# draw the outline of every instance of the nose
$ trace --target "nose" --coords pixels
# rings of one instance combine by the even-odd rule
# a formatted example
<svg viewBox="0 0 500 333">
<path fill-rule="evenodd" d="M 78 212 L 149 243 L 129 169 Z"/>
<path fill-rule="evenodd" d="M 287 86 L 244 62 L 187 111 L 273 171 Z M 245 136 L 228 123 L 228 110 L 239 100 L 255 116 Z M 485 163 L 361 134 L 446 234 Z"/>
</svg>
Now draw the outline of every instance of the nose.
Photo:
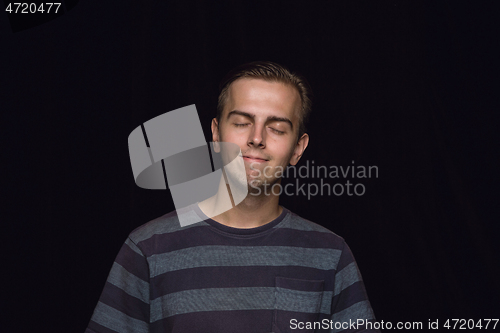
<svg viewBox="0 0 500 333">
<path fill-rule="evenodd" d="M 255 124 L 255 125 L 249 135 L 248 144 L 250 146 L 258 147 L 260 148 L 264 148 L 265 146 L 265 135 L 264 126 L 262 126 Z"/>
</svg>

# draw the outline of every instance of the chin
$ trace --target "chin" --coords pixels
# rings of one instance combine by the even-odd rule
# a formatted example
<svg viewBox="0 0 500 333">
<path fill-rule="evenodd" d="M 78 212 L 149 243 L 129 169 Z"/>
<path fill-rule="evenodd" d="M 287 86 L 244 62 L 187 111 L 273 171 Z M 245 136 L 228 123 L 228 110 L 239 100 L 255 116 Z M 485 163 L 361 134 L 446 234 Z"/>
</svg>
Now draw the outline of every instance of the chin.
<svg viewBox="0 0 500 333">
<path fill-rule="evenodd" d="M 249 192 L 251 187 L 253 190 L 257 190 L 255 189 L 259 188 L 262 190 L 266 188 L 270 188 L 275 184 L 279 181 L 278 180 L 277 178 L 273 179 L 270 180 L 266 178 L 262 179 L 258 179 L 255 178 L 248 180 Z"/>
</svg>

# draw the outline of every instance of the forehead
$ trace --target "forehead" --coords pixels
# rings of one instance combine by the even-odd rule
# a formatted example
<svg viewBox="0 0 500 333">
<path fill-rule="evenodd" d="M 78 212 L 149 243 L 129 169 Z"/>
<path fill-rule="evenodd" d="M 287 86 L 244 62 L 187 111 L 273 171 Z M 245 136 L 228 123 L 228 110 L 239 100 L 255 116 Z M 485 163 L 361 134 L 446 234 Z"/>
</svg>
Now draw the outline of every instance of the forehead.
<svg viewBox="0 0 500 333">
<path fill-rule="evenodd" d="M 235 81 L 229 86 L 227 101 L 224 108 L 224 115 L 233 110 L 245 111 L 253 114 L 267 116 L 271 115 L 289 117 L 294 123 L 298 122 L 301 106 L 300 96 L 296 88 L 291 85 L 280 82 L 270 81 L 259 79 L 242 78 Z"/>
</svg>

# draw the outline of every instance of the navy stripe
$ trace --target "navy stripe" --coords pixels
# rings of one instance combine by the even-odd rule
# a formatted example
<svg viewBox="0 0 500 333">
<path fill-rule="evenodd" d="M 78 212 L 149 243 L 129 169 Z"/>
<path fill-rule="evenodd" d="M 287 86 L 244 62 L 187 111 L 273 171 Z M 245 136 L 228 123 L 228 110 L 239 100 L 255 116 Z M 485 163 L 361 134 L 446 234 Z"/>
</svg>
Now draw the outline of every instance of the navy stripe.
<svg viewBox="0 0 500 333">
<path fill-rule="evenodd" d="M 332 320 L 335 322 L 339 322 L 343 323 L 345 322 L 349 322 L 349 320 L 355 321 L 359 319 L 374 319 L 373 310 L 372 312 L 371 307 L 369 301 L 362 301 L 353 305 L 347 309 L 340 312 L 332 316 Z M 339 331 L 345 332 L 346 330 L 339 329 L 339 330 L 334 329 L 333 332 L 341 332 Z M 363 329 L 360 330 L 363 331 Z"/>
<path fill-rule="evenodd" d="M 151 299 L 171 293 L 192 289 L 234 287 L 259 287 L 257 286 L 272 287 L 275 285 L 275 276 L 292 277 L 300 276 L 304 279 L 313 280 L 325 280 L 324 290 L 333 291 L 334 287 L 332 279 L 327 280 L 327 277 L 335 274 L 335 270 L 321 270 L 309 267 L 289 266 L 228 266 L 224 267 L 200 267 L 183 270 L 172 271 L 157 276 L 151 279 Z"/>
<path fill-rule="evenodd" d="M 144 321 L 149 321 L 149 314 L 150 308 L 148 304 L 126 293 L 121 289 L 113 285 L 108 282 L 107 281 L 103 293 L 101 296 L 100 301 L 105 304 L 123 313 L 132 318 Z"/>
<path fill-rule="evenodd" d="M 301 279 L 285 277 L 281 276 L 277 276 L 275 279 L 275 286 L 278 288 L 282 288 L 291 289 L 299 291 L 324 291 L 323 285 L 324 287 L 324 280 Z"/>
<path fill-rule="evenodd" d="M 149 281 L 149 267 L 146 258 L 137 253 L 133 250 L 126 244 L 123 244 L 121 249 L 115 260 L 115 262 L 119 264 L 128 271 L 138 277 L 147 282 Z"/>
<path fill-rule="evenodd" d="M 340 294 L 333 297 L 332 302 L 332 309 L 335 309 L 333 313 L 337 313 L 359 302 L 367 300 L 366 292 L 363 283 L 359 281 L 344 289 Z"/>
<path fill-rule="evenodd" d="M 338 263 L 337 270 L 337 271 L 341 271 L 344 268 L 350 264 L 354 261 L 354 257 L 350 249 L 346 243 L 342 243 L 344 244 L 344 246 L 342 250 L 342 254 Z"/>
<path fill-rule="evenodd" d="M 305 323 L 312 323 L 316 322 L 316 328 L 321 327 L 321 322 L 320 322 L 318 314 L 307 313 L 291 311 L 285 311 L 279 310 L 275 312 L 275 324 L 277 329 L 273 332 L 313 332 L 313 331 L 300 329 L 291 323 L 296 323 L 300 322 Z M 314 332 L 320 331 L 315 329 Z"/>
<path fill-rule="evenodd" d="M 380 333 L 380 330 L 370 329 L 368 329 L 364 328 L 368 325 L 356 325 L 356 329 L 350 329 L 339 331 L 342 333 L 357 333 L 361 332 L 366 333 Z M 371 322 L 373 323 L 375 320 L 376 319 L 371 319 L 366 321 Z"/>
<path fill-rule="evenodd" d="M 201 312 L 182 314 L 156 321 L 150 325 L 151 332 L 156 332 L 183 333 L 193 332 L 193 327 L 198 327 L 201 329 L 195 332 L 212 333 L 232 332 L 243 333 L 251 333 L 260 332 L 264 333 L 271 332 L 273 319 L 273 312 L 265 310 L 236 310 L 232 311 L 221 311 Z"/>
</svg>

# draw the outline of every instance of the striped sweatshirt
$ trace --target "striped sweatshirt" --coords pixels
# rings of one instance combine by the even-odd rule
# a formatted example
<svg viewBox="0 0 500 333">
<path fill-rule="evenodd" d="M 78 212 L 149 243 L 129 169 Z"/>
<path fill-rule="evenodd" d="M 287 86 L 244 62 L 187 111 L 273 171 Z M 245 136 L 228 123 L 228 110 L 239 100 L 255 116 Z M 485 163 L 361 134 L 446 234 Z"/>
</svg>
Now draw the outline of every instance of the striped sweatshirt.
<svg viewBox="0 0 500 333">
<path fill-rule="evenodd" d="M 249 333 L 322 332 L 379 332 L 368 327 L 375 319 L 356 262 L 344 239 L 324 227 L 302 218 L 284 208 L 280 216 L 267 224 L 251 229 L 234 228 L 219 223 L 207 217 L 196 204 L 183 209 L 172 212 L 143 225 L 131 232 L 115 259 L 101 296 L 85 333 L 133 332 L 138 333 Z M 179 224 L 179 214 L 185 219 L 194 218 L 202 221 L 183 227 Z"/>
</svg>

